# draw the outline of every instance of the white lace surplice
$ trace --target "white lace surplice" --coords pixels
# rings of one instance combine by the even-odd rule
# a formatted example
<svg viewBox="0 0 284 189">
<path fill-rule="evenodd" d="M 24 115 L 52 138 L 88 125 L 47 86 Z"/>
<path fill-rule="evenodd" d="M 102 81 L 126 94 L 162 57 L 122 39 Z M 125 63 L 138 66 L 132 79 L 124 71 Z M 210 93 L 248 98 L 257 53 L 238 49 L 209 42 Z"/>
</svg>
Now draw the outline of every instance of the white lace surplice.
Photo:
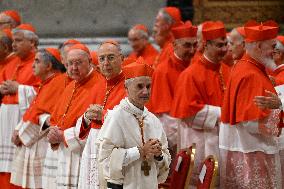
<svg viewBox="0 0 284 189">
<path fill-rule="evenodd" d="M 258 129 L 259 121 L 249 121 L 245 122 L 242 122 L 235 125 L 231 125 L 222 123 L 220 127 L 220 139 L 221 163 L 220 167 L 221 171 L 221 188 L 230 188 L 251 189 L 255 188 L 266 189 L 282 188 L 281 169 L 279 151 L 279 138 L 272 136 L 265 136 L 260 133 Z M 268 127 L 275 125 L 280 121 L 278 116 L 279 110 L 274 110 L 270 115 L 268 121 L 265 125 Z"/>
</svg>

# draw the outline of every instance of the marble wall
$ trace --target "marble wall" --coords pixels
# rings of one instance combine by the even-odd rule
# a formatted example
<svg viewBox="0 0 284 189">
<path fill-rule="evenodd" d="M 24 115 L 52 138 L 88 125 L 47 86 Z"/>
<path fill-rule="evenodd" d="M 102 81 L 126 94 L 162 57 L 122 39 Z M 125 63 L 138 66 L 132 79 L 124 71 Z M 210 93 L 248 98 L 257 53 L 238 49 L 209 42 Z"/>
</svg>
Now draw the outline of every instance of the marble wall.
<svg viewBox="0 0 284 189">
<path fill-rule="evenodd" d="M 0 0 L 0 11 L 7 9 L 15 9 L 20 11 L 25 22 L 29 22 L 33 24 L 41 37 L 63 37 L 74 36 L 81 37 L 104 36 L 122 36 L 126 34 L 129 27 L 137 23 L 142 23 L 151 28 L 158 9 L 166 5 L 166 0 Z"/>
</svg>

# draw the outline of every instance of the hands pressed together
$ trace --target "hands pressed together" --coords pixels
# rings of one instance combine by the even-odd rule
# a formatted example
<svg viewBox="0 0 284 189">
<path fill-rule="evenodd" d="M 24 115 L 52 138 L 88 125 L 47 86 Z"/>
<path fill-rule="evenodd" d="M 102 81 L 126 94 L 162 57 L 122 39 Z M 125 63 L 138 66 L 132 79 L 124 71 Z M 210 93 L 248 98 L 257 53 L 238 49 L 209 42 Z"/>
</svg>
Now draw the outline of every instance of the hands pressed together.
<svg viewBox="0 0 284 189">
<path fill-rule="evenodd" d="M 47 138 L 50 144 L 61 144 L 59 143 L 64 142 L 64 137 L 63 132 L 60 128 L 56 127 L 50 127 L 49 133 L 47 134 Z"/>
<path fill-rule="evenodd" d="M 102 120 L 102 116 L 103 108 L 101 105 L 95 104 L 91 104 L 85 113 L 85 117 L 90 120 L 98 120 L 98 121 Z"/>
<path fill-rule="evenodd" d="M 17 81 L 7 80 L 3 82 L 0 87 L 0 93 L 4 95 L 13 94 L 15 94 L 17 92 L 19 84 Z"/>
<path fill-rule="evenodd" d="M 144 157 L 146 159 L 150 159 L 154 157 L 158 157 L 162 155 L 162 146 L 161 142 L 157 139 L 149 139 L 143 146 L 138 148 L 140 153 L 141 157 Z"/>
</svg>

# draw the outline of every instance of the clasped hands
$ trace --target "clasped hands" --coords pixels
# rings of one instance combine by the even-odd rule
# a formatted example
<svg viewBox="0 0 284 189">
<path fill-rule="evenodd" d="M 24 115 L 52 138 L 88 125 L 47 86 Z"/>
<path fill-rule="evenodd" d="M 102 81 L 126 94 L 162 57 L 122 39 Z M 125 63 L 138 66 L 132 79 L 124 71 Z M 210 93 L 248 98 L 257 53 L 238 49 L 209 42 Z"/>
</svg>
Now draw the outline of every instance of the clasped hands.
<svg viewBox="0 0 284 189">
<path fill-rule="evenodd" d="M 4 95 L 13 94 L 15 94 L 17 92 L 19 84 L 17 81 L 9 80 L 7 80 L 3 82 L 0 87 L 0 93 Z"/>
<path fill-rule="evenodd" d="M 101 105 L 95 104 L 91 104 L 88 108 L 86 112 L 85 113 L 85 117 L 90 120 L 96 120 L 100 121 L 102 120 L 102 116 L 103 108 Z"/>
<path fill-rule="evenodd" d="M 149 139 L 142 147 L 138 147 L 140 155 L 140 156 L 145 158 L 146 159 L 150 159 L 154 157 L 160 157 L 158 156 L 162 155 L 162 146 L 161 142 L 157 139 Z"/>
<path fill-rule="evenodd" d="M 56 127 L 50 127 L 47 136 L 48 141 L 51 145 L 52 149 L 54 150 L 58 148 L 60 143 L 63 142 L 64 142 L 64 136 L 63 132 L 60 128 L 55 126 Z"/>
</svg>

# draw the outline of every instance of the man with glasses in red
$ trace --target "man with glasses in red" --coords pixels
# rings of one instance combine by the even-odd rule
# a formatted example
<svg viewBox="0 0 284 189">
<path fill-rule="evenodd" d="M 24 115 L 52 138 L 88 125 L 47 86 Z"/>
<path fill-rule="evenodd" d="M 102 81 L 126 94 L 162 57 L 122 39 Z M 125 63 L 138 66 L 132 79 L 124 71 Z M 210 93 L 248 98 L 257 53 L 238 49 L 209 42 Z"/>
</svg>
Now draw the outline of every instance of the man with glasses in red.
<svg viewBox="0 0 284 189">
<path fill-rule="evenodd" d="M 103 187 L 104 183 L 99 183 L 98 166 L 97 159 L 98 145 L 96 145 L 97 137 L 104 121 L 104 117 L 108 110 L 112 110 L 114 106 L 118 105 L 121 100 L 126 96 L 126 91 L 124 86 L 125 76 L 121 69 L 123 58 L 120 45 L 117 41 L 111 40 L 107 40 L 102 42 L 97 51 L 100 73 L 105 77 L 95 84 L 92 90 L 88 109 L 85 112 L 77 121 L 76 134 L 72 143 L 71 139 L 67 144 L 75 150 L 83 147 L 76 141 L 80 141 L 84 145 L 83 141 L 86 141 L 82 155 L 82 158 L 80 168 L 80 175 L 78 188 L 83 189 L 96 189 L 100 187 Z"/>
<path fill-rule="evenodd" d="M 219 72 L 221 67 L 221 62 L 227 51 L 227 44 L 226 33 L 223 22 L 218 21 L 216 22 L 207 22 L 203 24 L 202 31 L 203 39 L 205 44 L 202 56 L 194 62 L 184 71 L 180 75 L 177 82 L 173 103 L 171 109 L 171 116 L 179 119 L 178 144 L 179 148 L 187 148 L 193 144 L 191 143 L 196 143 L 197 152 L 195 168 L 193 174 L 194 182 L 197 182 L 198 176 L 197 176 L 203 161 L 208 155 L 213 155 L 219 158 L 218 137 L 218 130 L 221 113 L 221 109 L 223 94 L 225 87 L 222 73 Z"/>
</svg>

